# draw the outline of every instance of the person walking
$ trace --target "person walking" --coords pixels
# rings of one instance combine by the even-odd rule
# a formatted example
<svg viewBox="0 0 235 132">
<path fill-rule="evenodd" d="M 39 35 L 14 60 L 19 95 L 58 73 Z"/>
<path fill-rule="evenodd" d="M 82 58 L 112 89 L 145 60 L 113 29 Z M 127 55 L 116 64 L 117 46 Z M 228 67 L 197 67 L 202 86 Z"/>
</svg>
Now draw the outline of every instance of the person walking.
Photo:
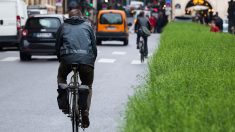
<svg viewBox="0 0 235 132">
<path fill-rule="evenodd" d="M 215 17 L 214 15 L 213 19 L 217 27 L 219 28 L 220 32 L 224 31 L 223 30 L 223 21 L 221 17 L 220 18 L 218 12 L 216 12 Z"/>
<path fill-rule="evenodd" d="M 152 31 L 154 34 L 155 32 L 155 31 L 157 23 L 157 19 L 151 12 L 151 15 L 149 19 L 150 25 L 151 23 Z"/>
<path fill-rule="evenodd" d="M 89 116 L 89 112 L 91 100 L 92 90 L 92 85 L 94 77 L 94 65 L 97 55 L 96 40 L 94 32 L 90 22 L 82 16 L 81 10 L 77 9 L 71 9 L 69 12 L 69 19 L 66 19 L 59 29 L 58 29 L 56 41 L 56 47 L 57 56 L 59 60 L 60 64 L 58 70 L 57 80 L 58 86 L 58 95 L 57 99 L 59 107 L 65 114 L 68 114 L 68 110 L 67 87 L 67 78 L 68 74 L 72 71 L 70 64 L 74 63 L 78 63 L 79 65 L 78 69 L 79 75 L 81 81 L 81 85 L 85 85 L 89 86 L 89 93 L 87 98 L 85 102 L 87 107 L 81 110 L 82 118 L 82 128 L 86 128 L 90 125 Z"/>
</svg>

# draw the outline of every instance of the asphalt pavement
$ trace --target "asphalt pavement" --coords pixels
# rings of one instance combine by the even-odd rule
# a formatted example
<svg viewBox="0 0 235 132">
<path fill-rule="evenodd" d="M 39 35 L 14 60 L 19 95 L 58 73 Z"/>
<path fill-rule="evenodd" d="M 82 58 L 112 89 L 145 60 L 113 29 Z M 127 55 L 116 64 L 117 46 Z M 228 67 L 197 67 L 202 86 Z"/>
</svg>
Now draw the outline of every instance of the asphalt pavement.
<svg viewBox="0 0 235 132">
<path fill-rule="evenodd" d="M 57 95 L 56 89 L 57 89 L 56 79 L 58 66 L 59 64 L 55 56 L 33 56 L 32 61 L 26 62 L 21 62 L 19 59 L 19 52 L 16 50 L 5 50 L 0 52 L 0 84 L 1 88 L 0 97 L 0 132 L 67 132 L 71 131 L 71 121 L 58 108 L 56 99 Z M 123 122 L 124 114 L 127 101 L 129 96 L 133 95 L 135 87 L 140 84 L 147 72 L 147 63 L 153 53 L 158 46 L 160 35 L 158 34 L 154 34 L 150 36 L 148 41 L 149 49 L 149 58 L 145 63 L 140 63 L 140 59 L 138 50 L 136 50 L 136 35 L 131 33 L 128 46 L 123 46 L 121 42 L 114 42 L 110 41 L 104 42 L 102 46 L 98 46 L 98 55 L 95 67 L 95 79 L 93 85 L 93 94 L 90 115 L 90 127 L 84 131 L 89 132 L 118 132 Z"/>
</svg>

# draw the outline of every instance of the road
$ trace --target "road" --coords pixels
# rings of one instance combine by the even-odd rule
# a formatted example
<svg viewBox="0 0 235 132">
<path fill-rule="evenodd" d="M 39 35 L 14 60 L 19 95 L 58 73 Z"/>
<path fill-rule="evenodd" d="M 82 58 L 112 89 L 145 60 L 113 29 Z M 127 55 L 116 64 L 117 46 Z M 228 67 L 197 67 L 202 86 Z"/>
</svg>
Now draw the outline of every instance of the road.
<svg viewBox="0 0 235 132">
<path fill-rule="evenodd" d="M 57 74 L 58 62 L 54 56 L 50 57 L 45 57 L 33 56 L 33 60 L 28 62 L 23 62 L 19 61 L 19 55 L 18 51 L 0 51 L 0 84 L 1 88 L 0 97 L 0 132 L 67 132 L 71 131 L 71 122 L 58 108 L 56 99 L 57 95 L 56 88 L 57 90 L 56 78 Z M 122 123 L 125 107 L 129 96 L 133 95 L 134 88 L 141 83 L 142 78 L 147 72 L 147 63 L 141 64 L 139 60 L 139 53 L 136 49 L 136 35 L 131 34 L 128 46 L 122 46 L 122 44 L 117 42 L 104 42 L 106 43 L 98 47 L 98 56 L 95 66 L 95 78 L 93 86 L 93 93 L 92 104 L 90 114 L 90 120 L 91 124 L 89 128 L 84 131 L 89 132 L 117 132 Z M 149 47 L 150 59 L 154 49 L 158 47 L 160 34 L 154 34 L 149 37 Z"/>
</svg>

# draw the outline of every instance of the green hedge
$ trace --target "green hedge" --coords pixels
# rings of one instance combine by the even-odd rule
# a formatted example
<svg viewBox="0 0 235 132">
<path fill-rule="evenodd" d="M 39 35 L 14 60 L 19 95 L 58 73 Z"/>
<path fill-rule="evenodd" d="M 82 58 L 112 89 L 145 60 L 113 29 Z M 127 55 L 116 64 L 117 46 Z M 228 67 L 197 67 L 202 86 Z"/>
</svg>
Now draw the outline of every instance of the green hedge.
<svg viewBox="0 0 235 132">
<path fill-rule="evenodd" d="M 125 121 L 121 131 L 128 132 L 235 132 L 235 36 L 223 33 L 214 33 L 210 32 L 208 27 L 193 23 L 169 23 L 161 36 L 160 45 L 149 64 L 149 73 L 145 83 L 136 90 L 135 94 L 128 102 L 125 117 Z"/>
</svg>

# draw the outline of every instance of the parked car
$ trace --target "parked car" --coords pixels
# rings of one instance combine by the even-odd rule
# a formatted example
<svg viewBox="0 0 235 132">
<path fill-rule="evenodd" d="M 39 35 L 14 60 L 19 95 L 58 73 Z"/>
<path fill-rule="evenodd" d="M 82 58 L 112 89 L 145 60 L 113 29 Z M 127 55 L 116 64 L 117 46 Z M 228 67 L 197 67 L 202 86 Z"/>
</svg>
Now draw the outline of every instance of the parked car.
<svg viewBox="0 0 235 132">
<path fill-rule="evenodd" d="M 128 45 L 128 39 L 129 35 L 127 22 L 127 18 L 125 12 L 121 10 L 100 10 L 98 16 L 96 36 L 97 40 L 97 45 L 100 45 L 102 41 L 108 40 L 112 40 L 123 41 L 124 43 L 124 45 Z"/>
<path fill-rule="evenodd" d="M 58 29 L 63 22 L 64 20 L 64 16 L 62 15 L 36 15 L 32 17 L 31 17 L 27 20 L 26 24 L 22 32 L 22 38 L 19 47 L 20 55 L 20 59 L 23 61 L 30 60 L 32 55 L 55 55 L 56 53 L 55 46 L 56 38 L 56 34 Z"/>
<path fill-rule="evenodd" d="M 26 21 L 28 17 L 27 12 L 27 7 L 26 3 L 22 0 L 0 0 L 0 48 L 5 47 L 14 46 L 18 47 L 21 38 L 21 34 L 22 28 L 25 24 Z"/>
</svg>

